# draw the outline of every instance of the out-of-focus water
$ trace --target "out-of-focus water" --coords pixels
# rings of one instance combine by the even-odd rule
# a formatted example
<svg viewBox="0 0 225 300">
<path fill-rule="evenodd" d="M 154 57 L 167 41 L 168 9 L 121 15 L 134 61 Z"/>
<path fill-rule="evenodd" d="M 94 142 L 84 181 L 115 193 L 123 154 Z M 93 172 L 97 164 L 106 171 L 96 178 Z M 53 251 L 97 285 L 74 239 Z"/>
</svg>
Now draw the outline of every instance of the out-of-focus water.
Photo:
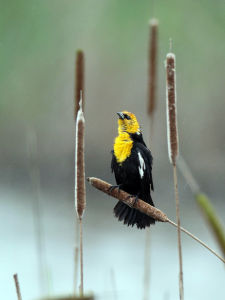
<svg viewBox="0 0 225 300">
<path fill-rule="evenodd" d="M 87 202 L 87 207 L 84 217 L 84 286 L 86 291 L 91 291 L 96 295 L 96 299 L 110 299 L 114 300 L 127 299 L 142 299 L 143 289 L 145 232 L 124 226 L 113 217 L 112 211 L 115 200 L 88 187 Z M 32 193 L 22 185 L 11 188 L 1 185 L 0 204 L 0 218 L 1 222 L 0 233 L 1 238 L 0 257 L 0 294 L 2 299 L 7 300 L 16 299 L 12 274 L 18 272 L 23 299 L 36 299 L 41 296 L 38 271 L 38 262 L 35 241 L 35 233 L 32 212 Z M 45 253 L 47 265 L 48 281 L 45 285 L 50 295 L 59 295 L 72 293 L 73 289 L 74 267 L 73 251 L 74 247 L 74 217 L 75 217 L 72 191 L 64 191 L 56 187 L 54 193 L 44 189 L 41 194 L 42 218 L 44 229 Z M 184 285 L 185 299 L 200 299 L 209 300 L 224 297 L 224 267 L 221 261 L 188 237 L 182 235 L 183 246 L 184 278 Z M 151 250 L 150 299 L 178 299 L 178 257 L 176 241 L 177 235 L 175 229 L 168 224 L 157 223 L 151 230 Z M 181 203 L 182 225 L 195 234 L 219 252 L 217 246 L 201 217 L 193 198 L 187 189 L 186 192 L 182 191 Z M 167 187 L 164 192 L 154 194 L 155 202 L 174 220 L 174 204 L 172 187 Z M 224 211 L 224 204 L 215 201 L 217 211 Z"/>
</svg>

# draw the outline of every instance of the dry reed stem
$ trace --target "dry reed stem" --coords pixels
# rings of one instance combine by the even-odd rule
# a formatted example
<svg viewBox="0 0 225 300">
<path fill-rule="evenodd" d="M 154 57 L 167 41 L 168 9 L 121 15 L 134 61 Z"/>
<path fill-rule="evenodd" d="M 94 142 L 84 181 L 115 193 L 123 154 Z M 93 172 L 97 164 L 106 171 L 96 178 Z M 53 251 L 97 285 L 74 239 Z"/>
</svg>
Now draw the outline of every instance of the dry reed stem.
<svg viewBox="0 0 225 300">
<path fill-rule="evenodd" d="M 84 138 L 85 122 L 83 113 L 82 108 L 82 94 L 81 92 L 80 108 L 77 113 L 76 126 L 76 138 L 75 145 L 76 149 L 75 154 L 75 206 L 79 220 L 80 234 L 80 281 L 81 279 L 80 288 L 80 296 L 83 297 L 83 244 L 82 223 L 82 219 L 83 215 L 86 205 L 86 196 L 85 177 L 85 173 L 84 150 Z"/>
<path fill-rule="evenodd" d="M 205 216 L 208 223 L 213 232 L 216 239 L 223 253 L 223 254 L 225 258 L 225 231 L 213 207 L 210 199 L 203 193 L 201 191 L 199 186 L 190 169 L 185 161 L 181 155 L 180 155 L 177 163 L 179 168 L 190 188 L 194 195 L 197 202 Z"/>
<path fill-rule="evenodd" d="M 175 55 L 172 53 L 168 53 L 166 59 L 166 65 L 167 87 L 166 91 L 167 95 L 167 127 L 168 147 L 168 151 L 170 162 L 174 165 L 176 162 L 176 158 L 178 155 L 179 150 L 178 147 L 178 140 L 177 123 L 176 102 L 176 84 L 175 63 Z"/>
<path fill-rule="evenodd" d="M 175 60 L 175 56 L 173 53 L 169 53 L 166 58 L 166 62 L 167 90 L 166 88 L 167 94 L 166 98 L 167 102 L 167 127 L 168 147 L 168 151 L 169 159 L 173 166 L 174 183 L 174 187 L 176 206 L 177 229 L 178 241 L 179 265 L 179 290 L 180 300 L 184 300 L 183 277 L 182 252 L 181 243 L 180 215 L 179 201 L 178 192 L 177 178 L 176 159 L 178 155 L 178 135 L 177 124 L 176 89 L 176 83 Z"/>
<path fill-rule="evenodd" d="M 110 273 L 112 288 L 113 296 L 114 300 L 117 300 L 118 298 L 117 296 L 118 292 L 117 294 L 116 280 L 115 273 L 113 268 L 111 268 Z"/>
<path fill-rule="evenodd" d="M 179 159 L 177 161 L 177 165 L 179 169 L 186 181 L 194 195 L 200 193 L 200 188 L 191 171 L 187 164 L 182 156 L 183 155 L 179 155 Z"/>
<path fill-rule="evenodd" d="M 80 219 L 80 277 L 81 275 L 80 280 L 80 297 L 83 297 L 84 293 L 83 280 L 83 228 L 82 219 Z"/>
<path fill-rule="evenodd" d="M 154 128 L 154 118 L 156 107 L 156 98 L 157 76 L 157 59 L 158 37 L 158 20 L 153 17 L 150 21 L 149 43 L 148 60 L 148 66 L 149 64 L 148 71 L 148 106 L 147 111 L 150 117 L 151 138 L 153 138 Z M 150 288 L 149 284 L 150 274 L 150 230 L 146 230 L 145 239 L 146 239 L 145 248 L 144 272 L 144 291 L 143 300 L 149 300 L 149 292 Z M 154 6 L 154 2 L 152 5 Z"/>
<path fill-rule="evenodd" d="M 37 251 L 38 265 L 39 276 L 40 292 L 45 294 L 47 291 L 46 283 L 47 279 L 47 269 L 46 256 L 44 236 L 44 232 L 42 220 L 43 210 L 41 204 L 41 189 L 40 170 L 38 164 L 37 136 L 35 130 L 31 127 L 28 132 L 27 137 L 27 146 L 29 169 L 29 174 L 33 190 L 34 195 L 32 203 L 33 209 L 33 215 L 35 235 L 35 239 Z"/>
<path fill-rule="evenodd" d="M 135 203 L 135 197 L 129 194 L 122 190 L 114 189 L 111 192 L 110 189 L 112 185 L 98 178 L 92 177 L 88 177 L 87 179 L 90 184 L 97 189 L 123 202 L 129 206 L 137 209 L 143 213 L 152 217 L 157 221 L 169 223 L 177 228 L 178 226 L 177 224 L 172 221 L 167 217 L 165 213 L 145 202 L 140 199 Z M 180 227 L 183 232 L 195 240 L 220 259 L 223 263 L 225 263 L 225 259 L 224 259 L 208 246 L 202 241 L 184 228 Z"/>
<path fill-rule="evenodd" d="M 147 300 L 149 299 L 150 287 L 150 228 L 146 228 L 145 237 L 145 246 L 144 263 L 144 289 L 143 300 Z"/>
<path fill-rule="evenodd" d="M 211 248 L 201 240 L 184 228 L 182 227 L 180 227 L 181 231 L 188 235 L 189 236 L 200 244 L 208 250 L 218 258 L 224 263 L 225 263 L 225 259 L 217 253 Z M 177 228 L 178 226 L 177 224 L 170 220 L 168 220 L 168 224 L 169 223 L 175 227 Z"/>
<path fill-rule="evenodd" d="M 178 189 L 177 174 L 176 163 L 173 167 L 174 179 L 174 186 L 176 205 L 176 209 L 177 227 L 178 243 L 179 261 L 179 269 L 180 267 L 179 274 L 179 282 L 180 300 L 182 300 L 184 297 L 183 278 L 183 270 L 182 257 L 181 238 L 180 218 L 180 211 L 179 204 Z"/>
<path fill-rule="evenodd" d="M 80 219 L 76 218 L 75 223 L 75 239 L 74 256 L 74 291 L 75 295 L 77 295 L 78 279 L 78 274 L 79 256 L 79 220 Z"/>
<path fill-rule="evenodd" d="M 157 54 L 158 34 L 158 20 L 156 19 L 151 19 L 150 22 L 150 35 L 149 56 L 149 74 L 148 78 L 149 82 L 148 81 L 149 93 L 148 110 L 148 114 L 153 118 L 154 113 L 156 106 L 156 93 L 157 73 Z"/>
<path fill-rule="evenodd" d="M 86 206 L 86 199 L 85 178 L 85 172 L 84 151 L 84 137 L 85 123 L 84 116 L 82 110 L 82 100 L 81 98 L 80 104 L 80 108 L 77 115 L 76 124 L 76 135 L 75 150 L 76 148 L 75 155 L 75 206 L 79 220 L 81 220 Z"/>
<path fill-rule="evenodd" d="M 74 269 L 74 293 L 75 295 L 77 294 L 77 290 L 78 274 L 78 266 L 79 252 L 79 248 L 76 246 L 74 249 L 74 264 L 75 262 Z"/>
<path fill-rule="evenodd" d="M 84 54 L 82 50 L 78 50 L 76 54 L 76 68 L 75 72 L 76 72 L 75 78 L 76 82 L 75 87 L 75 103 L 74 118 L 76 121 L 77 114 L 79 109 L 80 95 L 81 90 L 83 95 L 82 108 L 83 112 L 84 110 Z"/>
<path fill-rule="evenodd" d="M 20 292 L 20 287 L 18 279 L 18 274 L 14 274 L 13 276 L 15 284 L 16 289 L 17 297 L 18 300 L 22 300 L 21 291 Z"/>
</svg>

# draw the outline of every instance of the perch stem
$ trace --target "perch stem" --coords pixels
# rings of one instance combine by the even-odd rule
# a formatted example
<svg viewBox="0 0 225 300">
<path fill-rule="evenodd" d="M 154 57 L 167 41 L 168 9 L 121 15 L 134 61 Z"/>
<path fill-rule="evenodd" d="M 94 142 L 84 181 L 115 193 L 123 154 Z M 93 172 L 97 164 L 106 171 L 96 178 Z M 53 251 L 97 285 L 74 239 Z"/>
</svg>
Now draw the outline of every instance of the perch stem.
<svg viewBox="0 0 225 300">
<path fill-rule="evenodd" d="M 170 223 L 172 225 L 177 228 L 178 225 L 167 217 L 167 215 L 160 210 L 152 206 L 140 199 L 136 200 L 135 202 L 135 197 L 131 197 L 131 195 L 122 190 L 114 189 L 111 192 L 110 189 L 112 185 L 100 179 L 93 177 L 86 178 L 90 184 L 97 189 L 123 202 L 127 204 L 127 205 L 137 209 L 140 211 L 153 218 L 157 221 Z M 223 258 L 198 238 L 184 228 L 180 227 L 181 231 L 188 235 L 207 249 L 213 254 L 219 258 L 223 263 L 225 263 L 225 259 Z"/>
<path fill-rule="evenodd" d="M 184 228 L 182 227 L 180 227 L 180 230 L 189 236 L 200 244 L 208 250 L 213 254 L 219 258 L 223 263 L 225 263 L 225 259 L 214 251 L 214 250 L 207 245 L 201 240 Z M 168 220 L 167 222 L 171 224 L 172 225 L 177 228 L 178 226 L 177 224 L 169 219 Z"/>
<path fill-rule="evenodd" d="M 20 287 L 18 279 L 18 276 L 19 275 L 15 274 L 13 275 L 16 289 L 17 297 L 18 300 L 22 300 L 21 294 Z"/>
</svg>

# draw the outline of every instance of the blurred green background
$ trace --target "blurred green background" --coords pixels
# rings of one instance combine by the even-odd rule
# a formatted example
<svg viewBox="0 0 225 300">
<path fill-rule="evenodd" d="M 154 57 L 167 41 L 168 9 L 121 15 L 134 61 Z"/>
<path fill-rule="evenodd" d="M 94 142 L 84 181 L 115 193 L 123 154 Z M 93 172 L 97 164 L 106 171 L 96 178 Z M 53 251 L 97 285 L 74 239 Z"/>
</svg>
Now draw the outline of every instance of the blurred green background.
<svg viewBox="0 0 225 300">
<path fill-rule="evenodd" d="M 27 151 L 28 136 L 31 129 L 37 136 L 37 156 L 40 173 L 42 219 L 45 235 L 46 258 L 49 271 L 49 292 L 55 294 L 72 292 L 74 227 L 73 197 L 74 131 L 73 109 L 75 62 L 76 49 L 83 49 L 85 54 L 85 100 L 86 136 L 86 175 L 99 177 L 114 182 L 110 169 L 111 150 L 117 131 L 117 121 L 116 112 L 125 109 L 136 114 L 142 127 L 145 139 L 149 142 L 149 120 L 146 113 L 147 103 L 147 78 L 148 66 L 149 20 L 152 16 L 159 18 L 158 82 L 157 93 L 158 97 L 154 136 L 150 138 L 150 144 L 154 157 L 153 173 L 155 184 L 154 203 L 175 219 L 171 168 L 167 155 L 165 88 L 165 75 L 164 60 L 169 48 L 169 37 L 172 39 L 177 61 L 177 94 L 180 149 L 202 188 L 212 199 L 214 205 L 223 221 L 225 216 L 224 202 L 225 182 L 225 101 L 224 96 L 225 56 L 225 4 L 224 0 L 174 1 L 83 0 L 1 1 L 0 12 L 0 52 L 1 62 L 0 85 L 0 134 L 1 138 L 0 157 L 0 171 L 1 187 L 0 198 L 2 227 L 0 231 L 2 243 L 0 281 L 4 286 L 0 292 L 4 299 L 15 299 L 12 277 L 13 272 L 19 272 L 24 299 L 33 299 L 41 294 L 38 284 L 32 207 L 33 191 L 29 176 L 29 159 Z M 86 289 L 96 292 L 100 299 L 115 299 L 111 284 L 110 269 L 115 271 L 117 298 L 135 299 L 141 297 L 143 272 L 144 232 L 127 228 L 115 220 L 112 215 L 113 201 L 108 201 L 105 196 L 87 187 L 87 211 L 85 216 L 86 242 Z M 216 296 L 223 298 L 224 269 L 218 261 L 188 239 L 184 239 L 184 285 L 187 299 L 211 299 Z M 176 233 L 166 225 L 158 224 L 152 230 L 152 242 L 151 299 L 178 299 Z M 179 180 L 182 216 L 182 224 L 218 249 L 198 210 L 190 190 L 180 174 Z M 133 285 L 134 280 L 138 280 L 137 286 Z M 206 287 L 205 283 L 210 281 L 210 285 Z M 103 260 L 99 261 L 99 252 Z"/>
</svg>

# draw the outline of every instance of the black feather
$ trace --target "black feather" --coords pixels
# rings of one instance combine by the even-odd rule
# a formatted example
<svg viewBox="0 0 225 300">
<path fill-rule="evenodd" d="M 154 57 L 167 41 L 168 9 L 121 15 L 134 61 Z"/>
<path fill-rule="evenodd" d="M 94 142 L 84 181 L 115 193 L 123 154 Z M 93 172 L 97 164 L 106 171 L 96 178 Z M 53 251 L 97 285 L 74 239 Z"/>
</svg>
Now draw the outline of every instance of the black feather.
<svg viewBox="0 0 225 300">
<path fill-rule="evenodd" d="M 143 140 L 142 134 L 130 134 L 133 144 L 130 156 L 126 160 L 121 163 L 118 163 L 115 156 L 112 150 L 112 157 L 111 168 L 115 175 L 117 185 L 121 185 L 120 188 L 130 194 L 136 196 L 137 194 L 139 198 L 153 206 L 154 206 L 151 196 L 151 190 L 154 190 L 152 175 L 152 165 L 153 159 L 150 150 L 146 146 Z M 154 219 L 134 209 L 119 201 L 114 208 L 114 212 L 116 217 L 121 221 L 122 221 L 129 226 L 136 226 L 141 229 L 147 227 L 155 223 Z M 143 173 L 140 172 L 140 155 L 144 162 Z"/>
</svg>

